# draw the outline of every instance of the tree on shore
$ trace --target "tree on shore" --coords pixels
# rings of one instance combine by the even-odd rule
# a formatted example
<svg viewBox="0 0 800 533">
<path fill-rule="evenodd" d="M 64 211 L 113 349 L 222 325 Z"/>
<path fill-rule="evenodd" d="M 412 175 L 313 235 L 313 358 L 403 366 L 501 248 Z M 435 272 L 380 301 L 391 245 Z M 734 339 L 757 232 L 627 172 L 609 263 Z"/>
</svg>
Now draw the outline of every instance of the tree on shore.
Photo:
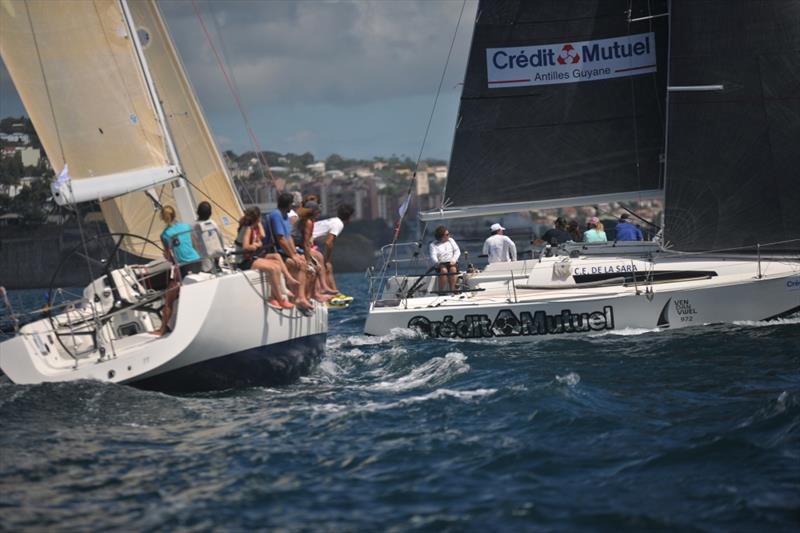
<svg viewBox="0 0 800 533">
<path fill-rule="evenodd" d="M 25 168 L 22 162 L 21 152 L 17 151 L 12 157 L 8 157 L 0 158 L 0 184 L 7 188 L 14 185 L 18 185 L 20 180 L 25 174 Z"/>
</svg>

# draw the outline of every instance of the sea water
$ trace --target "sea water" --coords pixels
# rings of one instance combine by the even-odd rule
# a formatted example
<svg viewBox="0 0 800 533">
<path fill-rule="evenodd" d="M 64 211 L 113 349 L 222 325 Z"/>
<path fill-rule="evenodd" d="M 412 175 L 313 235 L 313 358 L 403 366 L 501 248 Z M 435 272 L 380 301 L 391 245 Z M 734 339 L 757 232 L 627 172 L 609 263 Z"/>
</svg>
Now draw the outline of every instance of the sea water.
<svg viewBox="0 0 800 533">
<path fill-rule="evenodd" d="M 22 386 L 0 382 L 0 530 L 33 529 L 96 530 L 379 530 L 402 531 L 622 530 L 797 531 L 800 513 L 800 320 L 722 325 L 670 331 L 626 331 L 525 341 L 427 341 L 404 329 L 384 338 L 362 335 L 366 306 L 363 276 L 340 275 L 342 289 L 358 298 L 350 309 L 331 311 L 327 354 L 313 374 L 291 386 L 175 396 L 92 382 Z"/>
</svg>

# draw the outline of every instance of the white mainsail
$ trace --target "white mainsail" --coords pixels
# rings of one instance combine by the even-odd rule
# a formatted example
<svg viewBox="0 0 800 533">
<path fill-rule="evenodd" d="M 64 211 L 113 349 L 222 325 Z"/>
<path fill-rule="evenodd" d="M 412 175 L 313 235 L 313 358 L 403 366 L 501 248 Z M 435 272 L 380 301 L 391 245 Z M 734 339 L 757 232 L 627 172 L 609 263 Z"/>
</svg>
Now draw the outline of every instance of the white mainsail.
<svg viewBox="0 0 800 533">
<path fill-rule="evenodd" d="M 97 0 L 82 2 L 68 2 L 4 0 L 0 4 L 0 52 L 53 167 L 58 174 L 68 163 L 71 180 L 95 179 L 102 176 L 129 176 L 132 171 L 158 172 L 171 165 L 165 138 L 124 18 L 120 3 L 115 0 Z M 144 194 L 133 194 L 103 202 L 102 210 L 110 231 L 142 235 L 156 242 L 161 229 L 151 203 Z M 156 257 L 161 253 L 153 246 L 126 249 L 146 257 Z"/>
</svg>

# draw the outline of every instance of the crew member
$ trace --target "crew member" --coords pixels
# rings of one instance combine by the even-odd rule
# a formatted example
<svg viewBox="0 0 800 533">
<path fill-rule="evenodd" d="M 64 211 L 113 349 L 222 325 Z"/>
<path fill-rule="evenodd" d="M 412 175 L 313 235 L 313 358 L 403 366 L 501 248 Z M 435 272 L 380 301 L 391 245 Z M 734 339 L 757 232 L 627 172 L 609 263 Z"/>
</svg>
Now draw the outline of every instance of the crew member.
<svg viewBox="0 0 800 533">
<path fill-rule="evenodd" d="M 618 241 L 643 241 L 643 236 L 641 230 L 636 226 L 629 222 L 629 217 L 628 213 L 623 213 L 620 218 L 615 228 L 615 239 Z"/>
<path fill-rule="evenodd" d="M 439 273 L 438 282 L 439 291 L 444 292 L 449 284 L 450 291 L 456 293 L 457 273 L 457 263 L 460 256 L 460 250 L 456 242 L 450 235 L 448 229 L 444 226 L 438 226 L 434 233 L 436 240 L 430 243 L 429 254 L 436 269 Z"/>
<path fill-rule="evenodd" d="M 545 243 L 554 246 L 573 240 L 573 237 L 566 230 L 567 223 L 563 217 L 558 217 L 554 223 L 554 227 L 545 232 L 542 238 Z"/>
<path fill-rule="evenodd" d="M 488 263 L 516 261 L 517 257 L 516 245 L 511 239 L 504 234 L 505 229 L 500 223 L 493 223 L 490 228 L 492 235 L 484 241 L 483 254 L 488 256 Z"/>
<path fill-rule="evenodd" d="M 331 303 L 346 303 L 352 301 L 352 297 L 342 294 L 336 285 L 332 263 L 332 256 L 336 239 L 340 236 L 344 228 L 349 222 L 355 210 L 350 204 L 343 204 L 338 207 L 336 217 L 331 217 L 316 221 L 314 225 L 312 238 L 318 247 L 322 249 L 322 253 L 324 261 L 326 281 L 326 285 L 339 293 L 331 299 Z"/>
</svg>

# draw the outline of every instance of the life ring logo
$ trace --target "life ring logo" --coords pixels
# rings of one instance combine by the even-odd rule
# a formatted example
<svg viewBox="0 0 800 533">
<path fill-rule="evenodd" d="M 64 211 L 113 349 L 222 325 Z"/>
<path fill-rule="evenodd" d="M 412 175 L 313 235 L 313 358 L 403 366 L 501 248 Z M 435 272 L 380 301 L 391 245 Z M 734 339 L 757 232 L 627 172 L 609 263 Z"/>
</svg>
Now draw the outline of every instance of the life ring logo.
<svg viewBox="0 0 800 533">
<path fill-rule="evenodd" d="M 561 65 L 573 64 L 577 64 L 580 60 L 580 56 L 571 44 L 565 44 L 557 57 L 557 62 Z"/>
</svg>

